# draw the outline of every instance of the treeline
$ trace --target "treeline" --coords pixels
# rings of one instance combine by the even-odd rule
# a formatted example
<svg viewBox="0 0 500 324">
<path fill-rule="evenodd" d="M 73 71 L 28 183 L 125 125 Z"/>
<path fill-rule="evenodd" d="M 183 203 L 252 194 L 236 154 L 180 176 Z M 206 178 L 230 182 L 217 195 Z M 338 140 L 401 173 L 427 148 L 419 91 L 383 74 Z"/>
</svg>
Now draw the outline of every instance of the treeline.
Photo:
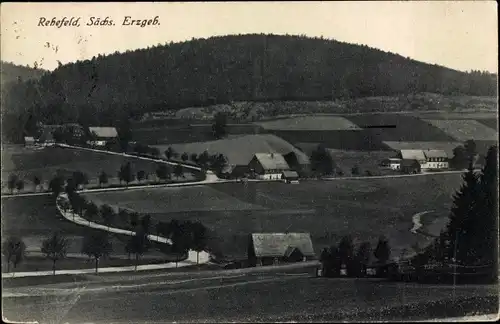
<svg viewBox="0 0 500 324">
<path fill-rule="evenodd" d="M 26 66 L 22 66 L 7 62 L 0 61 L 1 71 L 1 77 L 0 79 L 2 86 L 10 82 L 22 82 L 31 79 L 39 79 L 42 75 L 48 71 L 41 69 L 37 68 L 33 68 Z"/>
<path fill-rule="evenodd" d="M 149 48 L 97 57 L 60 66 L 54 71 L 41 77 L 38 81 L 11 84 L 2 94 L 2 106 L 6 108 L 3 125 L 21 132 L 29 132 L 37 121 L 52 124 L 67 122 L 77 122 L 83 125 L 93 124 L 112 125 L 148 111 L 159 111 L 187 107 L 243 101 L 346 99 L 367 96 L 387 96 L 397 94 L 424 92 L 486 96 L 496 96 L 496 75 L 476 71 L 465 73 L 434 65 L 424 63 L 362 45 L 357 45 L 319 38 L 310 38 L 303 36 L 284 36 L 251 34 L 196 39 L 180 43 L 161 44 Z"/>
</svg>

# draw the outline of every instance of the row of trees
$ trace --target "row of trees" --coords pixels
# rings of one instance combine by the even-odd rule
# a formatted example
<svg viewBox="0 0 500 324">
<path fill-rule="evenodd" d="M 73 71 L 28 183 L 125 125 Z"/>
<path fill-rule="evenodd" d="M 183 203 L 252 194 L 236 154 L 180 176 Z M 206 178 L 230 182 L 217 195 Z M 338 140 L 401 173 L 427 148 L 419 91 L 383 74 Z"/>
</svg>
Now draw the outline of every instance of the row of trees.
<svg viewBox="0 0 500 324">
<path fill-rule="evenodd" d="M 87 185 L 89 182 L 88 176 L 84 172 L 78 171 L 74 171 L 69 179 L 71 185 L 77 188 L 84 185 Z M 12 194 L 15 189 L 19 191 L 23 190 L 25 186 L 25 181 L 15 174 L 10 174 L 7 183 L 8 188 Z M 60 175 L 55 175 L 49 182 L 49 190 L 53 191 L 55 190 L 60 192 L 64 183 L 64 178 Z M 39 188 L 43 191 L 44 187 L 42 183 L 42 177 L 39 175 L 34 175 L 31 181 L 32 181 L 35 191 Z"/>
<path fill-rule="evenodd" d="M 355 247 L 351 236 L 344 236 L 337 245 L 334 245 L 329 248 L 324 248 L 321 254 L 320 259 L 323 267 L 324 275 L 328 277 L 337 277 L 341 275 L 341 269 L 345 269 L 347 276 L 354 277 L 363 277 L 367 275 L 367 269 L 370 264 L 372 251 L 378 262 L 377 275 L 384 275 L 387 270 L 385 266 L 390 259 L 391 251 L 388 240 L 384 237 L 380 237 L 375 250 L 373 251 L 369 242 L 362 242 L 355 252 Z"/>
<path fill-rule="evenodd" d="M 89 257 L 95 260 L 96 273 L 98 270 L 98 265 L 101 258 L 109 255 L 112 251 L 112 245 L 106 232 L 96 232 L 91 234 L 84 236 L 81 252 Z M 55 276 L 56 266 L 58 261 L 66 258 L 69 247 L 71 242 L 59 232 L 55 232 L 50 236 L 42 241 L 41 251 L 47 259 L 52 260 L 52 271 Z M 11 263 L 15 269 L 25 259 L 26 253 L 26 244 L 19 237 L 11 236 L 4 241 L 2 245 L 2 253 L 7 263 L 7 272 L 10 272 Z"/>
</svg>

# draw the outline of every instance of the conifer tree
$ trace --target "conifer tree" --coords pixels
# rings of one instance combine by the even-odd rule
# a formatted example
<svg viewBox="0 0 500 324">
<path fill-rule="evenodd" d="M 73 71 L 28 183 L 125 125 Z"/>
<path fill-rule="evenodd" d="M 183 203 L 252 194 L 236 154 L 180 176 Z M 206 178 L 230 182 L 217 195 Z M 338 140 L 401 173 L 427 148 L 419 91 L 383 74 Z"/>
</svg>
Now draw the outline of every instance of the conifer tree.
<svg viewBox="0 0 500 324">
<path fill-rule="evenodd" d="M 478 207 L 478 217 L 474 224 L 474 240 L 475 249 L 478 253 L 476 261 L 480 264 L 494 265 L 493 270 L 496 274 L 498 265 L 497 263 L 498 251 L 498 146 L 493 146 L 488 151 L 483 169 L 479 178 L 480 193 Z"/>
<path fill-rule="evenodd" d="M 474 171 L 472 163 L 470 163 L 468 170 L 463 177 L 464 182 L 459 190 L 454 196 L 454 202 L 451 210 L 450 219 L 445 232 L 445 237 L 448 242 L 444 257 L 450 260 L 454 258 L 456 263 L 463 264 L 469 264 L 475 257 L 477 252 L 473 243 L 474 237 L 474 222 L 477 221 L 479 190 L 478 179 Z"/>
</svg>

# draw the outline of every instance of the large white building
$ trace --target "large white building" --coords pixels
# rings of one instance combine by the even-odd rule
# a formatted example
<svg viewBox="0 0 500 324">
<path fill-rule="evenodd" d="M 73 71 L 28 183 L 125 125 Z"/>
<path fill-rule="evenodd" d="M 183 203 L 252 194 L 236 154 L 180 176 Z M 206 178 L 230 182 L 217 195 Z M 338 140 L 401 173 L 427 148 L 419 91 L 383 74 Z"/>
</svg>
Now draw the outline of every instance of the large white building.
<svg viewBox="0 0 500 324">
<path fill-rule="evenodd" d="M 398 152 L 398 158 L 405 160 L 416 160 L 420 165 L 422 171 L 438 170 L 449 169 L 448 154 L 443 150 L 433 150 L 429 149 L 425 150 L 409 150 L 403 149 Z"/>
<path fill-rule="evenodd" d="M 426 162 L 422 167 L 422 169 L 427 170 L 435 170 L 448 169 L 449 167 L 448 156 L 446 152 L 442 150 L 423 150 L 423 152 L 426 158 Z"/>
</svg>

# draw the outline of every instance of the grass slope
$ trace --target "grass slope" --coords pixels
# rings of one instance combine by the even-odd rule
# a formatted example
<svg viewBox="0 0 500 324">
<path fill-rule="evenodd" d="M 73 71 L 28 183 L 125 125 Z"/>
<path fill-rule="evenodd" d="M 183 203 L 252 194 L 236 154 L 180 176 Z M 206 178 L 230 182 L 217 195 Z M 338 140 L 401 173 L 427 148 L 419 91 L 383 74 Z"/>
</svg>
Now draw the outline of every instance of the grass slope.
<svg viewBox="0 0 500 324">
<path fill-rule="evenodd" d="M 411 218 L 415 213 L 427 210 L 434 210 L 437 217 L 446 217 L 452 200 L 452 195 L 461 183 L 460 175 L 452 174 L 415 177 L 383 179 L 320 181 L 303 181 L 298 186 L 281 183 L 215 184 L 209 187 L 187 188 L 178 188 L 110 193 L 96 193 L 88 196 L 101 202 L 122 205 L 140 212 L 149 212 L 156 220 L 188 219 L 201 221 L 213 232 L 212 248 L 219 249 L 227 256 L 242 257 L 246 255 L 247 234 L 254 232 L 281 232 L 286 231 L 311 232 L 317 252 L 324 246 L 337 242 L 342 235 L 351 234 L 358 240 L 366 240 L 374 242 L 382 233 L 388 235 L 394 247 L 394 253 L 397 254 L 400 247 L 413 245 L 418 238 L 409 234 L 409 229 L 413 226 Z"/>
</svg>

